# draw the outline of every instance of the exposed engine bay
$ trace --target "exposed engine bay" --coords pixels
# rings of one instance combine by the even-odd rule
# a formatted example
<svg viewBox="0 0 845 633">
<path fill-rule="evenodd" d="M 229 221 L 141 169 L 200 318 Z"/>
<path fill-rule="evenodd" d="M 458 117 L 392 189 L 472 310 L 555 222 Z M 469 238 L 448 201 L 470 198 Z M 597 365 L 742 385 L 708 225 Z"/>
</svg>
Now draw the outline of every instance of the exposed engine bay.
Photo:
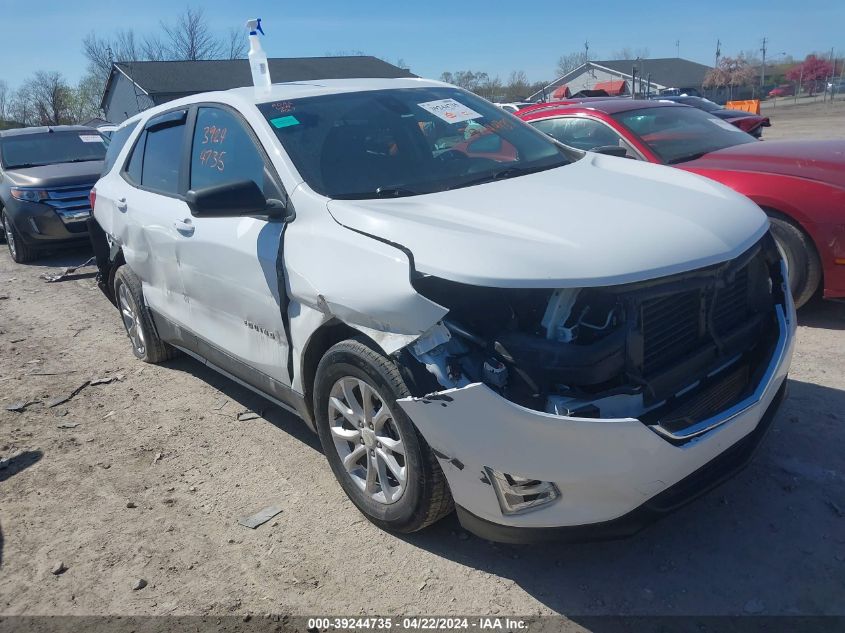
<svg viewBox="0 0 845 633">
<path fill-rule="evenodd" d="M 531 409 L 580 418 L 636 418 L 649 423 L 657 419 L 664 428 L 680 429 L 733 404 L 755 387 L 779 336 L 774 305 L 785 303 L 780 254 L 769 233 L 750 249 L 729 262 L 647 282 L 581 289 L 503 289 L 465 285 L 426 275 L 412 281 L 418 293 L 449 309 L 447 316 L 410 346 L 409 352 L 436 378 L 438 389 L 459 388 L 479 381 L 511 401 Z"/>
</svg>

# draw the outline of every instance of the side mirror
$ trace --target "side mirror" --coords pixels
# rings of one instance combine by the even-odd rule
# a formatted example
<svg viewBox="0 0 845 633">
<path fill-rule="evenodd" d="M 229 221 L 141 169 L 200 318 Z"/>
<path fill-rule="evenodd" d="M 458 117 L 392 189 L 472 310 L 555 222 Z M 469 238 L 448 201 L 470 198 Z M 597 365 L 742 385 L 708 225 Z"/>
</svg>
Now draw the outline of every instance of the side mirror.
<svg viewBox="0 0 845 633">
<path fill-rule="evenodd" d="M 200 218 L 212 218 L 266 215 L 273 217 L 283 217 L 285 211 L 284 204 L 277 200 L 268 200 L 255 182 L 251 180 L 243 180 L 207 187 L 197 190 L 189 190 L 185 197 L 192 216 Z"/>
<path fill-rule="evenodd" d="M 620 157 L 627 157 L 627 150 L 625 147 L 614 145 L 610 145 L 606 146 L 600 146 L 589 150 L 596 153 Z"/>
</svg>

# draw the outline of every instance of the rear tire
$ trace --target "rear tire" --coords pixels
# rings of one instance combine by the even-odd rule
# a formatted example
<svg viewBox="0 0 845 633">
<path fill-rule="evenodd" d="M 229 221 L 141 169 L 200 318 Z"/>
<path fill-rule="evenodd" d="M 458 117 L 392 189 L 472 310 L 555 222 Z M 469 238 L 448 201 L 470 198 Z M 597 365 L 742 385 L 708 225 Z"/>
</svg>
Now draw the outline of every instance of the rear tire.
<svg viewBox="0 0 845 633">
<path fill-rule="evenodd" d="M 796 309 L 800 308 L 810 300 L 818 289 L 822 276 L 821 265 L 814 245 L 810 237 L 800 228 L 787 219 L 770 215 L 770 221 L 773 235 L 785 254 L 787 261 L 789 273 L 789 282 Z"/>
<path fill-rule="evenodd" d="M 176 352 L 175 348 L 162 341 L 155 330 L 151 317 L 144 303 L 141 282 L 135 273 L 127 266 L 123 265 L 117 271 L 114 277 L 114 294 L 117 306 L 120 311 L 124 326 L 132 345 L 133 352 L 138 359 L 154 364 L 173 358 Z"/>
<path fill-rule="evenodd" d="M 26 245 L 21 238 L 20 234 L 14 226 L 4 210 L 1 212 L 5 239 L 12 259 L 17 263 L 22 264 L 34 261 L 38 256 L 38 251 Z"/>
<path fill-rule="evenodd" d="M 441 519 L 453 510 L 453 502 L 446 480 L 435 455 L 395 400 L 411 395 L 396 365 L 363 340 L 351 339 L 336 344 L 325 353 L 317 368 L 314 390 L 314 408 L 318 432 L 324 452 L 335 476 L 348 497 L 367 518 L 382 529 L 404 533 L 415 532 Z"/>
</svg>

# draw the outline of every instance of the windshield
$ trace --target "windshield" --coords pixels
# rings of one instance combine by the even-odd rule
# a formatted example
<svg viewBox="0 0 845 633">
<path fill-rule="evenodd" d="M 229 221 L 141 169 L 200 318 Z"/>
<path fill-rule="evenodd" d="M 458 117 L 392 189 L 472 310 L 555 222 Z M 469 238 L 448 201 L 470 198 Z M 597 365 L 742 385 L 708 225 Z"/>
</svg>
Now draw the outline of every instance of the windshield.
<svg viewBox="0 0 845 633">
<path fill-rule="evenodd" d="M 678 107 L 668 106 L 641 109 L 615 113 L 613 117 L 639 137 L 664 163 L 673 164 L 693 160 L 711 152 L 746 143 L 758 142 L 756 139 L 733 125 L 701 110 L 688 107 Z"/>
<path fill-rule="evenodd" d="M 308 185 L 320 194 L 333 198 L 361 198 L 394 197 L 429 193 L 517 176 L 570 163 L 578 154 L 562 148 L 537 131 L 487 101 L 458 89 L 434 87 L 345 93 L 266 103 L 258 106 Z"/>
<path fill-rule="evenodd" d="M 25 167 L 39 167 L 43 165 L 54 165 L 60 163 L 77 163 L 94 160 L 103 160 L 106 155 L 106 146 L 103 137 L 95 130 L 81 130 L 74 132 L 45 132 L 38 134 L 24 134 L 20 136 L 10 136 L 0 139 L 0 154 L 5 170 Z"/>
<path fill-rule="evenodd" d="M 675 99 L 675 101 L 698 108 L 707 112 L 711 112 L 724 109 L 722 107 L 706 98 L 700 97 L 682 97 Z"/>
</svg>

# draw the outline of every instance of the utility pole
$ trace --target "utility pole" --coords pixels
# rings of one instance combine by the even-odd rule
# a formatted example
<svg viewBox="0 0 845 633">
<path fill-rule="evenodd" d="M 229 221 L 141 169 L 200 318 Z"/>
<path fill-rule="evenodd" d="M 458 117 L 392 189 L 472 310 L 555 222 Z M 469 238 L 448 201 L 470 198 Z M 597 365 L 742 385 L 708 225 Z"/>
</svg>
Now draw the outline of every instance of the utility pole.
<svg viewBox="0 0 845 633">
<path fill-rule="evenodd" d="M 766 54 L 767 50 L 767 39 L 765 36 L 762 41 L 762 45 L 761 50 L 762 54 L 761 77 L 761 94 L 762 92 L 765 81 Z"/>
<path fill-rule="evenodd" d="M 721 54 L 721 43 L 719 39 L 717 39 L 717 42 L 715 58 L 715 67 L 718 67 Z"/>
<path fill-rule="evenodd" d="M 680 40 L 676 40 L 675 44 L 676 48 L 676 57 L 679 58 L 680 58 L 679 49 L 680 44 Z"/>
</svg>

